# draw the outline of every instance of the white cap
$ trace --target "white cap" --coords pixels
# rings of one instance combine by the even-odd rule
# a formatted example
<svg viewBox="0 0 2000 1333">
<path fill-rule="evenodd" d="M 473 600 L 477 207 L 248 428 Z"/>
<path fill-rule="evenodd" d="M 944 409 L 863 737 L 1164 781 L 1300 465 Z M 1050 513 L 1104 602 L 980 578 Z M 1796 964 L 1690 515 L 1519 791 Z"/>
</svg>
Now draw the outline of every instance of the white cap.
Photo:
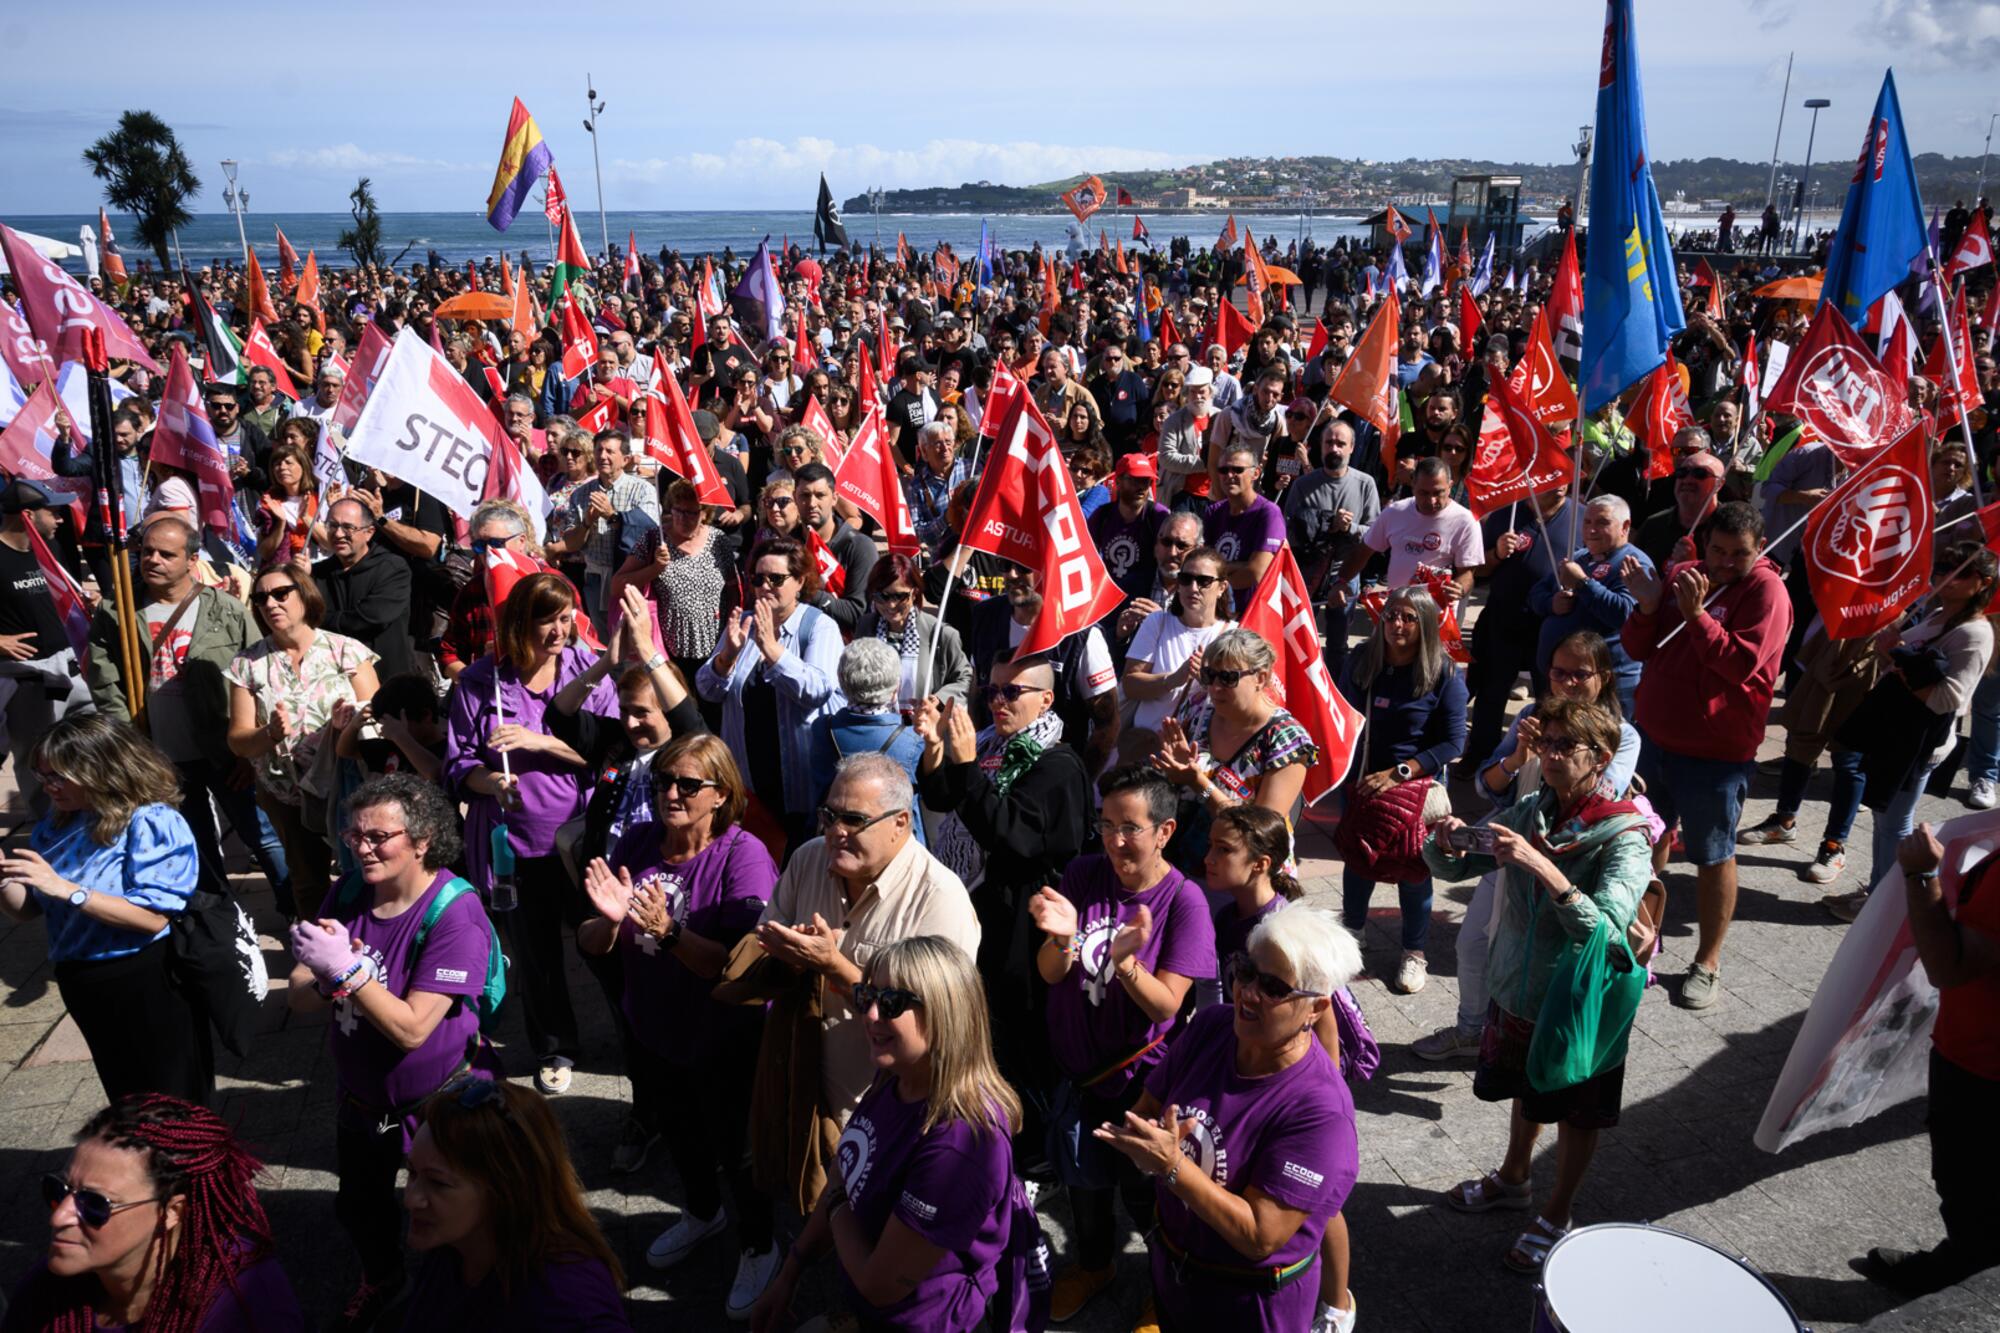
<svg viewBox="0 0 2000 1333">
<path fill-rule="evenodd" d="M 1212 385 L 1214 378 L 1213 372 L 1207 366 L 1193 366 L 1186 373 L 1184 379 L 1184 387 L 1189 388 L 1200 387 Z"/>
</svg>

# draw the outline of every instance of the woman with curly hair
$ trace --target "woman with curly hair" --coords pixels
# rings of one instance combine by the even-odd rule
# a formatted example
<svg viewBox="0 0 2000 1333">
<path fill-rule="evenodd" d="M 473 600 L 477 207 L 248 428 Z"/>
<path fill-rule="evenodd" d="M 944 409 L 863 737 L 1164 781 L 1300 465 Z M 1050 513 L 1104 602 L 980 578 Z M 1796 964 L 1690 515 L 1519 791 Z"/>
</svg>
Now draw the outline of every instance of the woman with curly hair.
<svg viewBox="0 0 2000 1333">
<path fill-rule="evenodd" d="M 84 1124 L 66 1168 L 42 1178 L 42 1194 L 51 1212 L 48 1254 L 16 1290 L 2 1328 L 8 1333 L 88 1333 L 105 1328 L 143 1329 L 145 1333 L 294 1333 L 304 1325 L 292 1288 L 273 1254 L 269 1223 L 252 1182 L 262 1165 L 240 1145 L 229 1126 L 213 1112 L 170 1096 L 146 1094 L 123 1097 Z"/>
</svg>

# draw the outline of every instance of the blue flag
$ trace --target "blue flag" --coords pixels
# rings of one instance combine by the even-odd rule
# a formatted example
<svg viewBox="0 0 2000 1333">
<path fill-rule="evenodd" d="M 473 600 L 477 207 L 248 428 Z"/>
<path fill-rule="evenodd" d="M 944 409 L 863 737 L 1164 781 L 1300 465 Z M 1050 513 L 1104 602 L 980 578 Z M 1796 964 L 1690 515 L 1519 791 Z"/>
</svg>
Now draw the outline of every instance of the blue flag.
<svg viewBox="0 0 2000 1333">
<path fill-rule="evenodd" d="M 978 249 L 978 270 L 977 285 L 982 288 L 992 281 L 993 275 L 991 241 L 989 237 L 986 219 L 982 219 L 981 231 Z"/>
<path fill-rule="evenodd" d="M 1142 271 L 1136 284 L 1135 314 L 1136 333 L 1142 344 L 1151 342 L 1154 336 L 1147 311 L 1146 281 Z"/>
<path fill-rule="evenodd" d="M 1424 274 L 1419 289 L 1420 295 L 1427 297 L 1442 284 L 1443 258 L 1441 228 L 1428 228 L 1429 233 Z"/>
<path fill-rule="evenodd" d="M 1408 277 L 1402 245 L 1392 240 L 1389 259 L 1384 274 L 1387 285 L 1398 293 Z"/>
<path fill-rule="evenodd" d="M 1822 290 L 1822 302 L 1836 302 L 1836 310 L 1858 329 L 1865 323 L 1870 307 L 1909 274 L 1912 260 L 1926 248 L 1926 235 L 1914 166 L 1906 139 L 1892 70 L 1886 76 L 1866 130 L 1829 255 Z"/>
<path fill-rule="evenodd" d="M 1664 363 L 1669 338 L 1686 324 L 1658 194 L 1650 169 L 1631 0 L 1609 0 L 1601 59 L 1595 135 L 1596 153 L 1589 184 L 1589 235 L 1583 278 L 1583 323 L 1580 377 L 1584 412 L 1594 412 Z"/>
</svg>

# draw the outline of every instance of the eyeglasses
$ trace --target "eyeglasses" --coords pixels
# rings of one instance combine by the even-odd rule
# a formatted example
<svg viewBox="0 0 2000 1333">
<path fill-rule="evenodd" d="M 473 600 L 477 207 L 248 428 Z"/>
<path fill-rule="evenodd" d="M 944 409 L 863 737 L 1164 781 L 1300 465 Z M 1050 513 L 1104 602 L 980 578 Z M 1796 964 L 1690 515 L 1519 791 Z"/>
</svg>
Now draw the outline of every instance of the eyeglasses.
<svg viewBox="0 0 2000 1333">
<path fill-rule="evenodd" d="M 1533 744 L 1533 748 L 1540 753 L 1553 758 L 1564 758 L 1578 750 L 1587 748 L 1588 743 L 1583 740 L 1557 736 L 1543 736 L 1537 738 Z"/>
<path fill-rule="evenodd" d="M 33 772 L 44 787 L 54 784 L 66 784 L 69 780 L 62 775 L 40 767 L 35 767 Z"/>
<path fill-rule="evenodd" d="M 822 804 L 817 813 L 819 827 L 824 832 L 831 832 L 836 825 L 844 832 L 850 835 L 859 834 L 874 825 L 904 812 L 900 810 L 891 810 L 870 816 L 867 812 L 840 810 Z"/>
<path fill-rule="evenodd" d="M 1011 704 L 1027 694 L 1045 691 L 1049 687 L 1034 687 L 1010 683 L 1005 685 L 995 684 L 988 684 L 983 687 L 982 693 L 989 704 L 1002 699 Z"/>
<path fill-rule="evenodd" d="M 113 1215 L 131 1208 L 161 1201 L 157 1197 L 116 1204 L 99 1191 L 74 1188 L 61 1174 L 49 1173 L 42 1178 L 42 1192 L 47 1207 L 52 1211 L 67 1198 L 74 1199 L 79 1222 L 85 1228 L 95 1230 L 104 1227 Z"/>
<path fill-rule="evenodd" d="M 386 845 L 407 832 L 406 828 L 386 831 L 345 829 L 340 835 L 343 842 L 351 849 L 358 851 L 365 847 L 371 852 L 379 854 Z"/>
<path fill-rule="evenodd" d="M 1101 839 L 1105 842 L 1123 842 L 1132 840 L 1156 829 L 1158 825 L 1143 826 L 1127 823 L 1115 823 L 1108 821 L 1099 821 L 1097 826 Z"/>
<path fill-rule="evenodd" d="M 865 1015 L 871 1008 L 876 1010 L 883 1021 L 894 1021 L 913 1008 L 922 1007 L 923 1002 L 919 996 L 909 990 L 877 986 L 867 983 L 857 983 L 851 989 L 852 1003 L 856 1011 Z"/>
<path fill-rule="evenodd" d="M 1551 667 L 1548 674 L 1553 683 L 1568 685 L 1581 685 L 1600 674 L 1596 669 L 1574 670 L 1556 667 Z"/>
<path fill-rule="evenodd" d="M 899 606 L 907 604 L 913 600 L 914 594 L 907 590 L 885 590 L 874 593 L 874 600 L 878 602 L 893 606 Z"/>
<path fill-rule="evenodd" d="M 271 602 L 284 600 L 298 591 L 297 585 L 287 585 L 280 587 L 256 591 L 251 594 L 249 599 L 252 604 L 263 605 Z"/>
<path fill-rule="evenodd" d="M 565 448 L 560 451 L 562 456 L 572 458 L 584 456 L 584 450 L 573 448 Z"/>
<path fill-rule="evenodd" d="M 1242 951 L 1231 954 L 1224 964 L 1223 977 L 1232 990 L 1253 986 L 1266 1001 L 1280 1002 L 1294 998 L 1322 998 L 1318 993 L 1298 988 L 1283 979 L 1258 969 L 1250 956 Z"/>
<path fill-rule="evenodd" d="M 753 573 L 749 576 L 748 581 L 752 587 L 775 589 L 781 587 L 784 583 L 792 577 L 789 573 L 777 573 L 765 571 Z"/>
<path fill-rule="evenodd" d="M 1204 667 L 1200 675 L 1204 685 L 1213 686 L 1234 687 L 1245 677 L 1256 673 L 1245 670 L 1236 670 Z"/>
<path fill-rule="evenodd" d="M 657 791 L 662 797 L 671 791 L 684 801 L 691 799 L 701 791 L 708 788 L 720 789 L 720 784 L 709 779 L 679 775 L 670 775 L 657 778 Z"/>
<path fill-rule="evenodd" d="M 1191 572 L 1184 569 L 1176 574 L 1176 581 L 1179 586 L 1205 590 L 1210 586 L 1222 582 L 1222 577 L 1217 575 L 1205 575 Z"/>
<path fill-rule="evenodd" d="M 674 517 L 691 521 L 698 521 L 704 516 L 701 508 L 685 508 L 676 506 L 671 511 Z"/>
</svg>

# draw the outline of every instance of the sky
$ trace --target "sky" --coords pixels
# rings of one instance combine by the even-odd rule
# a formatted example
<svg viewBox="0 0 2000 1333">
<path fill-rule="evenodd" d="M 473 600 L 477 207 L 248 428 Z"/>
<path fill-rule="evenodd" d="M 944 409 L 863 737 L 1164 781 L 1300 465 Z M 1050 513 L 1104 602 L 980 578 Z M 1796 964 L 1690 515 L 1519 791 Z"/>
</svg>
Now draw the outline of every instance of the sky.
<svg viewBox="0 0 2000 1333">
<path fill-rule="evenodd" d="M 521 96 L 549 141 L 566 186 L 582 200 L 593 193 L 592 144 L 583 126 L 587 77 L 599 92 L 605 202 L 610 209 L 810 208 L 822 170 L 840 200 L 869 188 L 1043 181 L 1078 172 L 1180 165 L 1234 155 L 1568 161 L 1578 127 L 1592 121 L 1604 8 L 1600 0 L 1536 0 L 1520 5 L 1428 0 L 1420 7 L 1274 0 L 1247 7 L 1169 0 L 1014 0 L 997 7 L 877 0 L 842 6 L 772 0 L 756 7 L 489 3 L 384 4 L 369 0 L 300 11 L 186 3 L 164 24 L 158 4 L 99 0 L 92 23 L 128 36 L 117 56 L 82 63 L 72 14 L 52 6 L 0 11 L 0 47 L 11 54 L 0 94 L 0 217 L 93 211 L 102 196 L 80 153 L 127 108 L 148 108 L 175 127 L 204 185 L 195 212 L 221 211 L 222 158 L 236 158 L 255 212 L 342 211 L 356 178 L 369 175 L 382 211 L 483 211 L 513 96 Z M 1782 151 L 1789 162 L 1805 156 L 1809 96 L 1826 96 L 1814 159 L 1850 158 L 1886 65 L 1894 64 L 1913 151 L 1979 154 L 2000 101 L 2000 3 L 1993 0 L 1636 0 L 1652 158 L 1770 158 L 1788 52 L 1797 53 Z"/>
</svg>

